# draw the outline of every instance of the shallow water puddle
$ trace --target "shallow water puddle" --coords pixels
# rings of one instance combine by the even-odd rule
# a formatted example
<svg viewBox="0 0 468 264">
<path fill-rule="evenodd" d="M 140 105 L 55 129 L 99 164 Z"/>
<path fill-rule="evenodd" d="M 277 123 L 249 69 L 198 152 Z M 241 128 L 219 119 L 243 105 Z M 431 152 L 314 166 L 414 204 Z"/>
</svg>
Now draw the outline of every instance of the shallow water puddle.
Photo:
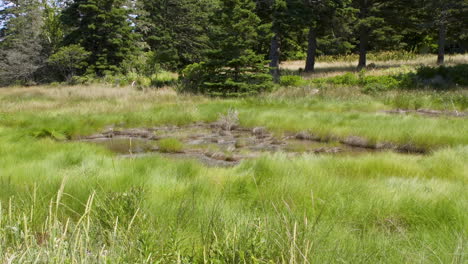
<svg viewBox="0 0 468 264">
<path fill-rule="evenodd" d="M 321 142 L 305 138 L 301 134 L 278 137 L 269 132 L 265 128 L 259 127 L 252 129 L 243 128 L 236 126 L 227 128 L 217 123 L 198 123 L 181 127 L 173 126 L 167 126 L 150 128 L 128 129 L 122 129 L 110 128 L 102 133 L 78 139 L 81 141 L 101 145 L 124 157 L 138 157 L 152 155 L 156 153 L 166 156 L 179 159 L 185 158 L 196 159 L 209 166 L 234 166 L 242 160 L 255 158 L 267 153 L 283 152 L 293 156 L 305 153 L 354 155 L 358 153 L 364 153 L 376 151 L 368 148 L 352 146 L 338 142 Z M 172 149 L 166 146 L 162 146 L 162 141 L 169 138 L 173 139 L 183 147 L 179 149 Z"/>
<path fill-rule="evenodd" d="M 120 137 L 102 138 L 95 139 L 89 140 L 82 140 L 84 141 L 91 142 L 105 147 L 113 152 L 124 155 L 129 154 L 143 153 L 147 152 L 151 152 L 157 149 L 157 145 L 153 141 L 146 139 L 138 138 L 126 137 L 118 136 Z"/>
</svg>

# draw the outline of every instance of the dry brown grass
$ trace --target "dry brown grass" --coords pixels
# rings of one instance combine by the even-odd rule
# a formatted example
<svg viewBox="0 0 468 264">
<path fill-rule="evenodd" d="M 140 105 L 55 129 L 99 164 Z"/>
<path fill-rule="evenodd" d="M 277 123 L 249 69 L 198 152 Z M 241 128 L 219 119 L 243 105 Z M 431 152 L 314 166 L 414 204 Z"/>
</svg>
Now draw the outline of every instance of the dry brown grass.
<svg viewBox="0 0 468 264">
<path fill-rule="evenodd" d="M 23 96 L 38 96 L 45 95 L 54 99 L 74 99 L 78 98 L 89 99 L 116 99 L 141 97 L 146 98 L 156 96 L 176 96 L 177 94 L 172 88 L 156 89 L 148 89 L 143 93 L 130 86 L 120 87 L 110 87 L 109 85 L 99 84 L 92 84 L 94 85 L 56 86 L 46 86 L 24 87 L 12 87 L 8 89 L 0 89 L 0 96 L 16 96 L 14 95 Z"/>
<path fill-rule="evenodd" d="M 84 86 L 79 85 L 75 86 L 47 86 L 25 87 L 13 87 L 0 89 L 0 112 L 42 111 L 55 111 L 75 113 L 93 113 L 124 110 L 129 108 L 133 111 L 144 110 L 159 104 L 174 103 L 179 100 L 184 100 L 185 96 L 179 96 L 172 88 L 154 89 L 150 89 L 143 91 L 139 91 L 131 87 L 113 87 L 100 84 Z"/>
<path fill-rule="evenodd" d="M 376 68 L 368 69 L 368 74 L 373 75 L 381 75 L 406 72 L 410 71 L 416 67 L 421 65 L 432 66 L 436 66 L 436 55 L 421 55 L 416 58 L 418 59 L 408 60 L 370 61 L 369 59 L 368 64 L 374 63 Z M 310 78 L 331 77 L 344 74 L 350 72 L 355 72 L 356 70 L 357 61 L 348 62 L 344 61 L 339 61 L 335 62 L 316 62 L 316 71 L 312 73 L 303 74 L 305 78 Z M 446 55 L 446 65 L 468 64 L 468 54 L 459 54 L 455 55 Z M 285 70 L 296 71 L 305 67 L 305 61 L 286 61 L 281 64 L 281 68 Z"/>
</svg>

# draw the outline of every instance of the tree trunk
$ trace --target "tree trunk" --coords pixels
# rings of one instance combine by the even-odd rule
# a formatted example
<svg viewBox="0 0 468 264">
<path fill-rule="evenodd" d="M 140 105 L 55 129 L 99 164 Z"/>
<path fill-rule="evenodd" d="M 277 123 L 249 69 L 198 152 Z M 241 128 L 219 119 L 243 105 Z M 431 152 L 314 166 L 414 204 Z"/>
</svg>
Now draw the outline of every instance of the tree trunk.
<svg viewBox="0 0 468 264">
<path fill-rule="evenodd" d="M 361 29 L 360 30 L 360 34 L 359 53 L 359 61 L 357 69 L 360 70 L 361 70 L 367 66 L 367 50 L 369 38 L 369 32 L 367 28 L 363 28 Z"/>
<path fill-rule="evenodd" d="M 444 64 L 445 54 L 446 32 L 447 34 L 446 25 L 443 21 L 439 26 L 439 30 L 438 49 L 438 56 L 437 63 L 438 65 L 442 65 Z"/>
<path fill-rule="evenodd" d="M 311 26 L 309 30 L 308 39 L 308 46 L 306 64 L 305 68 L 305 72 L 314 72 L 315 68 L 315 60 L 317 48 L 316 29 L 314 26 Z"/>
<path fill-rule="evenodd" d="M 275 83 L 279 83 L 280 79 L 280 72 L 279 68 L 280 58 L 280 42 L 279 35 L 276 31 L 271 41 L 269 58 L 270 60 L 270 72 L 272 76 Z"/>
</svg>

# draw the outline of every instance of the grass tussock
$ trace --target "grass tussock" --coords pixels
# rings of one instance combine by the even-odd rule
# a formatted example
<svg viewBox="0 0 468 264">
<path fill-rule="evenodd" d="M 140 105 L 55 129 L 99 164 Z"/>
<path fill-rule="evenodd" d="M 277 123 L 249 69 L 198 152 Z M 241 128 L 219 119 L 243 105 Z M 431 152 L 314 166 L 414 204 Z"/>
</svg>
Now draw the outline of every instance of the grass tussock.
<svg viewBox="0 0 468 264">
<path fill-rule="evenodd" d="M 167 153 L 178 153 L 183 151 L 183 143 L 178 140 L 174 138 L 166 138 L 158 141 L 158 146 L 160 151 Z"/>
</svg>

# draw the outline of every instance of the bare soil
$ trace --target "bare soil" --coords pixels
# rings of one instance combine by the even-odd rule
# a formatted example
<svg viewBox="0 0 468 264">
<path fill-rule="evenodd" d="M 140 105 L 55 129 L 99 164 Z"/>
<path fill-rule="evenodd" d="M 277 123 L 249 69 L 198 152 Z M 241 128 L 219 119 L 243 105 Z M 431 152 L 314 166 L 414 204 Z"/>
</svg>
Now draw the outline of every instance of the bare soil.
<svg viewBox="0 0 468 264">
<path fill-rule="evenodd" d="M 329 155 L 354 155 L 385 150 L 406 151 L 394 145 L 385 143 L 374 145 L 369 144 L 367 140 L 357 137 L 350 137 L 341 140 L 331 138 L 324 140 L 306 132 L 286 134 L 280 137 L 275 136 L 263 127 L 243 128 L 236 125 L 228 126 L 218 123 L 197 123 L 185 126 L 164 126 L 149 128 L 121 129 L 111 127 L 100 133 L 75 139 L 81 142 L 88 142 L 104 146 L 123 157 L 141 157 L 158 153 L 167 157 L 196 159 L 208 166 L 216 166 L 225 167 L 237 165 L 242 160 L 256 158 L 266 153 L 284 152 L 288 155 L 295 156 L 305 153 L 311 153 Z M 174 138 L 180 141 L 184 146 L 183 150 L 176 153 L 170 153 L 159 151 L 158 141 L 164 138 Z M 406 152 L 421 152 L 409 150 Z"/>
</svg>

